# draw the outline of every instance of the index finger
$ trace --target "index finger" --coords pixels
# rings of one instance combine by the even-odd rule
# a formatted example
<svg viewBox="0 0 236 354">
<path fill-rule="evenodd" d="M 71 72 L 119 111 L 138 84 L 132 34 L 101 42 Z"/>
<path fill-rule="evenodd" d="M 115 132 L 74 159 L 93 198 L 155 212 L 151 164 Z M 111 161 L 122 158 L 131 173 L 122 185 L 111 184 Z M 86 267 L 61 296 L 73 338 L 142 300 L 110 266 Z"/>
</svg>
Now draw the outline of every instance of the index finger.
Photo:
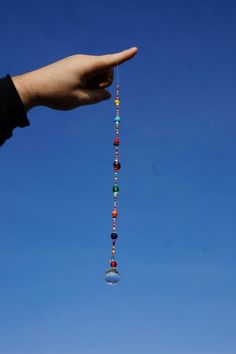
<svg viewBox="0 0 236 354">
<path fill-rule="evenodd" d="M 101 55 L 100 57 L 101 59 L 102 60 L 97 63 L 97 69 L 100 70 L 105 70 L 110 69 L 127 61 L 134 57 L 138 51 L 138 49 L 137 47 L 133 47 L 131 48 L 117 53 L 111 54 Z"/>
</svg>

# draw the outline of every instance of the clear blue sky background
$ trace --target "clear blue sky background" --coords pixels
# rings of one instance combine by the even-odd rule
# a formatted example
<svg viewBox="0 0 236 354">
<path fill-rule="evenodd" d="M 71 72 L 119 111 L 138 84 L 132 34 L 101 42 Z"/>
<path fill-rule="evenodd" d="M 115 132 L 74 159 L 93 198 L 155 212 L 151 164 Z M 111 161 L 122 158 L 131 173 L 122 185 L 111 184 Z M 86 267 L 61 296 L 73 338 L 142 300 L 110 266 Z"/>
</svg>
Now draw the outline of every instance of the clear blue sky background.
<svg viewBox="0 0 236 354">
<path fill-rule="evenodd" d="M 0 182 L 1 187 L 0 282 L 0 354 L 214 354 L 236 354 L 236 284 L 236 225 L 235 214 L 236 192 L 236 103 L 236 47 L 236 6 L 234 1 L 94 1 L 12 1 L 1 3 L 0 24 L 0 74 L 20 74 L 76 53 L 99 54 L 116 52 L 136 45 L 140 48 L 138 55 L 120 68 L 121 92 L 121 159 L 117 256 L 122 279 L 118 287 L 108 287 L 104 284 L 103 273 L 108 267 L 110 245 L 114 148 L 112 144 L 114 133 L 114 106 L 112 100 L 67 112 L 36 108 L 29 112 L 31 127 L 15 130 L 14 136 L 0 150 L 1 167 Z"/>
</svg>

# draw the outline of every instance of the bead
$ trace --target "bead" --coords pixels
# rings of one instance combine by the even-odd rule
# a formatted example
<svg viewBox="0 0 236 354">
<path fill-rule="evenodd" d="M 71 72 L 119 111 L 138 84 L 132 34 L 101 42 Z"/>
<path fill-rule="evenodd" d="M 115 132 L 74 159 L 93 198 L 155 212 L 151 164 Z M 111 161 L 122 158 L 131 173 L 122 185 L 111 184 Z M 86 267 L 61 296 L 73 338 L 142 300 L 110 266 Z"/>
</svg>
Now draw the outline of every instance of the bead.
<svg viewBox="0 0 236 354">
<path fill-rule="evenodd" d="M 116 268 L 117 264 L 118 263 L 114 261 L 113 260 L 110 264 L 112 268 Z"/>
<path fill-rule="evenodd" d="M 120 122 L 120 117 L 118 115 L 114 118 L 115 122 Z"/>
<path fill-rule="evenodd" d="M 120 104 L 120 99 L 118 99 L 116 98 L 114 102 L 117 106 L 118 105 Z"/>
<path fill-rule="evenodd" d="M 114 170 L 117 171 L 121 168 L 121 164 L 117 161 L 115 161 L 114 164 Z"/>
<path fill-rule="evenodd" d="M 116 185 L 114 185 L 112 190 L 113 190 L 114 193 L 118 193 L 119 191 L 119 187 Z"/>
<path fill-rule="evenodd" d="M 116 218 L 118 214 L 117 210 L 113 210 L 112 212 L 112 216 L 115 218 Z"/>
<path fill-rule="evenodd" d="M 113 268 L 109 269 L 109 270 L 105 272 L 105 281 L 107 285 L 115 285 L 119 282 L 120 278 L 120 274 L 116 269 Z"/>
<path fill-rule="evenodd" d="M 118 237 L 117 233 L 112 233 L 111 236 L 112 240 L 116 240 Z"/>
<path fill-rule="evenodd" d="M 119 146 L 120 141 L 118 137 L 117 136 L 114 140 L 113 146 L 114 145 L 115 146 Z"/>
</svg>

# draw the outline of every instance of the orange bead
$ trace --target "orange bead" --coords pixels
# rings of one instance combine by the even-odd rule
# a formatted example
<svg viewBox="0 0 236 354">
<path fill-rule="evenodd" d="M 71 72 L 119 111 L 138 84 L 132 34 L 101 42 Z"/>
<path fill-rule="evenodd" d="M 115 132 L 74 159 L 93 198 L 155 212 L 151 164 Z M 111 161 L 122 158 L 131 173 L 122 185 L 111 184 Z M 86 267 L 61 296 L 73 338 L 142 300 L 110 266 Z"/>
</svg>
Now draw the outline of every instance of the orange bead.
<svg viewBox="0 0 236 354">
<path fill-rule="evenodd" d="M 113 210 L 112 213 L 113 218 L 116 218 L 118 214 L 117 210 Z"/>
</svg>

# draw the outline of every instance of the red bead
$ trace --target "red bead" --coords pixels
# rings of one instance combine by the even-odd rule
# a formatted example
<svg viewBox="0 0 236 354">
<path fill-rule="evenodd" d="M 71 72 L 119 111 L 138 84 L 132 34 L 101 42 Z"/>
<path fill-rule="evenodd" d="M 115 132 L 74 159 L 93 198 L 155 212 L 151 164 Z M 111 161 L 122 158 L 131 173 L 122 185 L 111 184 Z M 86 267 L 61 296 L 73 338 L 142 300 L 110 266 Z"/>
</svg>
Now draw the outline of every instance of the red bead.
<svg viewBox="0 0 236 354">
<path fill-rule="evenodd" d="M 112 213 L 113 218 L 116 218 L 118 214 L 117 210 L 113 210 Z"/>
<path fill-rule="evenodd" d="M 117 265 L 118 264 L 114 261 L 113 260 L 110 264 L 112 268 L 115 268 Z"/>
<path fill-rule="evenodd" d="M 121 166 L 119 162 L 117 161 L 115 161 L 114 164 L 114 170 L 117 171 L 119 170 Z"/>
<path fill-rule="evenodd" d="M 114 145 L 115 146 L 119 146 L 119 142 L 120 142 L 118 137 L 117 136 L 114 140 L 113 146 Z"/>
</svg>

